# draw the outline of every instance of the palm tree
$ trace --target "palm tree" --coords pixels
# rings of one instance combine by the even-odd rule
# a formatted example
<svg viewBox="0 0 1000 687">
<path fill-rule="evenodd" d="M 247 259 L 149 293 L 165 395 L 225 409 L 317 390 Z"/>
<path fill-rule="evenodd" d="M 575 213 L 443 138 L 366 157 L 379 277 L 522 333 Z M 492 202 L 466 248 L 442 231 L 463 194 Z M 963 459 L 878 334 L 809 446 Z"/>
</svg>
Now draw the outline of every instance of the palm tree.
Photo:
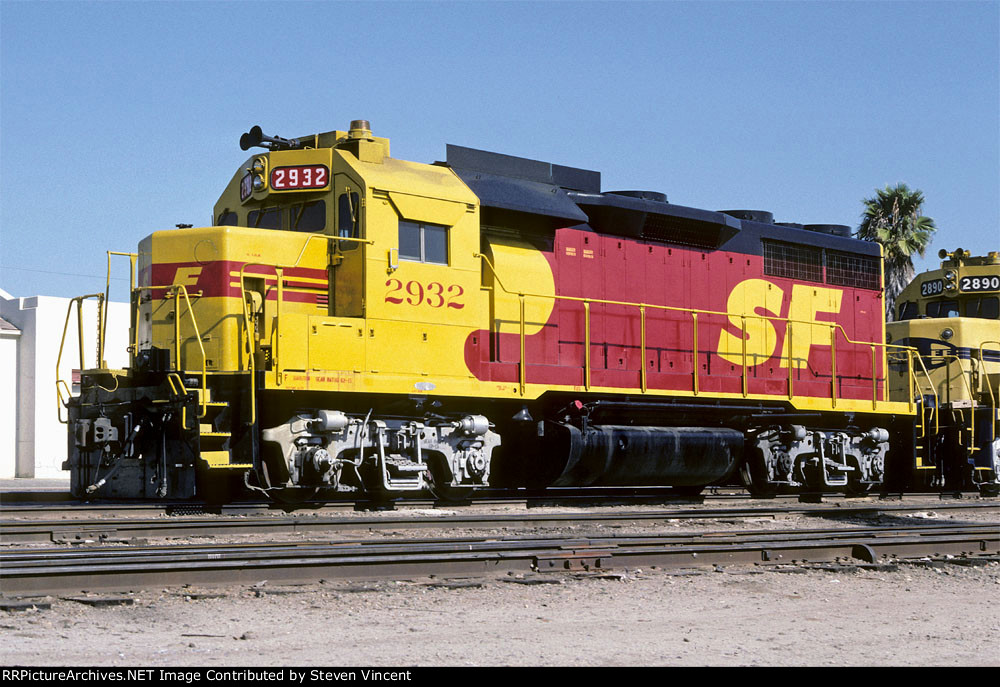
<svg viewBox="0 0 1000 687">
<path fill-rule="evenodd" d="M 921 190 L 911 190 L 902 182 L 895 186 L 876 191 L 876 197 L 863 200 L 865 208 L 856 236 L 862 239 L 879 243 L 883 246 L 885 277 L 885 305 L 887 322 L 895 319 L 893 305 L 897 297 L 915 275 L 912 259 L 915 253 L 923 257 L 936 229 L 933 219 L 920 214 L 924 198 Z"/>
</svg>

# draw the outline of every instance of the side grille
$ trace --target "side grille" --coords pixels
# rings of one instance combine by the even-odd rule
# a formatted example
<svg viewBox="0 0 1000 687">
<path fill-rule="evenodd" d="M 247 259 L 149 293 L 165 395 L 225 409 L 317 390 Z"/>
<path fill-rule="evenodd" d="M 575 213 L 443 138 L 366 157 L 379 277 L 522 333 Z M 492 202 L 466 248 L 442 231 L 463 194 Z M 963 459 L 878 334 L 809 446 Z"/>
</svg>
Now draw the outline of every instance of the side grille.
<svg viewBox="0 0 1000 687">
<path fill-rule="evenodd" d="M 770 241 L 763 241 L 764 255 L 764 274 L 806 281 L 823 282 L 822 257 L 823 249 L 806 246 Z"/>
</svg>

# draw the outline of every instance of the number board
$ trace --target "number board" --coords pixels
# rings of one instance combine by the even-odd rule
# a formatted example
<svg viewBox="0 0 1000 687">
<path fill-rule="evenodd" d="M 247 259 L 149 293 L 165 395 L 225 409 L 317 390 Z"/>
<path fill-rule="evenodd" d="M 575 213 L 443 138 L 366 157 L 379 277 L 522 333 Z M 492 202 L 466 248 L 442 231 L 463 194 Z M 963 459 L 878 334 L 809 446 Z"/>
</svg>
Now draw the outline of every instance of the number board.
<svg viewBox="0 0 1000 687">
<path fill-rule="evenodd" d="M 985 275 L 983 276 L 964 276 L 960 279 L 959 286 L 959 291 L 966 292 L 995 291 L 1000 290 L 1000 275 Z"/>
<path fill-rule="evenodd" d="M 943 293 L 944 289 L 943 279 L 935 279 L 927 281 L 921 283 L 920 292 L 923 297 L 937 295 Z"/>
<path fill-rule="evenodd" d="M 271 170 L 270 179 L 271 189 L 277 191 L 304 190 L 313 190 L 325 188 L 328 184 L 329 178 L 329 169 L 323 165 L 301 165 L 299 166 L 286 166 L 276 167 Z"/>
<path fill-rule="evenodd" d="M 252 194 L 252 175 L 249 173 L 242 177 L 240 185 L 240 198 L 241 202 L 247 200 Z"/>
</svg>

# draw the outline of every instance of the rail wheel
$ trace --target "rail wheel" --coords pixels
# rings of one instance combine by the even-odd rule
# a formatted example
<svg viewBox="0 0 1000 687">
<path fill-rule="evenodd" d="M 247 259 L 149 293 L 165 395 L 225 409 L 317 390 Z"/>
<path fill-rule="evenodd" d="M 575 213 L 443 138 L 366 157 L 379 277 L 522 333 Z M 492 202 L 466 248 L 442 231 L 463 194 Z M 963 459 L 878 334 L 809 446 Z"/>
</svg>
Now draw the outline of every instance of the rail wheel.
<svg viewBox="0 0 1000 687">
<path fill-rule="evenodd" d="M 469 501 L 475 489 L 471 486 L 458 486 L 452 484 L 453 475 L 446 461 L 440 455 L 430 455 L 428 459 L 428 468 L 424 474 L 424 478 L 429 490 L 435 498 L 442 502 L 451 503 L 463 503 Z"/>
<path fill-rule="evenodd" d="M 743 485 L 753 497 L 767 498 L 775 496 L 778 492 L 780 485 L 770 480 L 763 456 L 760 452 L 754 450 L 746 459 L 740 467 L 740 474 Z"/>
<path fill-rule="evenodd" d="M 861 496 L 869 494 L 875 485 L 874 483 L 867 482 L 869 483 L 862 482 L 856 479 L 849 479 L 845 489 L 846 496 Z"/>
<path fill-rule="evenodd" d="M 276 501 L 283 504 L 294 505 L 306 502 L 315 498 L 320 491 L 320 487 L 286 487 L 269 491 L 269 495 Z"/>
<path fill-rule="evenodd" d="M 995 483 L 980 483 L 978 487 L 980 495 L 986 497 L 995 497 L 1000 496 L 1000 485 L 994 482 Z"/>
<path fill-rule="evenodd" d="M 425 480 L 432 495 L 441 502 L 448 503 L 464 503 L 469 501 L 474 491 L 474 487 L 452 485 L 450 475 L 444 475 L 445 469 L 438 463 L 432 462 L 425 475 Z"/>
</svg>

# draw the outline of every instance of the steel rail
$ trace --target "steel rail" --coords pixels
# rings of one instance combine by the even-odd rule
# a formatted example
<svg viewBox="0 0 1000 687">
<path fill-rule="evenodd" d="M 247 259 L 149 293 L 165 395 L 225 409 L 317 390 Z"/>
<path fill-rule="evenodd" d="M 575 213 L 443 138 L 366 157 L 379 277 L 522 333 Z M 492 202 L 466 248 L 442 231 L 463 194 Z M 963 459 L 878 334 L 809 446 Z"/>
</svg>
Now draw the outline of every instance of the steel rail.
<svg viewBox="0 0 1000 687">
<path fill-rule="evenodd" d="M 192 512 L 198 509 L 206 513 L 289 511 L 313 511 L 319 509 L 365 508 L 369 506 L 416 507 L 446 506 L 450 508 L 476 504 L 518 503 L 532 505 L 547 503 L 569 505 L 575 502 L 598 505 L 624 505 L 628 503 L 684 503 L 735 500 L 761 500 L 740 487 L 709 487 L 698 496 L 680 494 L 668 487 L 559 487 L 539 490 L 488 488 L 477 490 L 467 501 L 455 502 L 439 501 L 427 495 L 411 493 L 383 503 L 370 502 L 356 495 L 284 503 L 276 500 L 240 500 L 222 504 L 196 500 L 180 501 L 116 501 L 97 499 L 78 501 L 67 492 L 49 489 L 0 492 L 0 514 L 49 510 L 70 515 L 74 512 L 93 511 L 148 511 L 152 513 Z M 875 493 L 847 496 L 842 492 L 785 493 L 768 496 L 767 501 L 803 500 L 820 497 L 832 500 L 856 501 L 867 498 L 905 499 L 926 498 L 952 498 L 965 494 L 975 499 L 981 495 L 976 489 L 963 492 L 953 490 L 947 492 Z"/>
<path fill-rule="evenodd" d="M 862 517 L 927 510 L 928 504 L 870 504 L 847 507 L 815 505 L 757 508 L 713 509 L 683 508 L 668 510 L 584 513 L 456 514 L 447 513 L 346 517 L 328 517 L 309 515 L 282 515 L 226 517 L 128 518 L 116 517 L 103 519 L 69 520 L 0 520 L 0 544 L 38 542 L 79 542 L 135 538 L 294 533 L 433 528 L 553 527 L 570 524 L 625 524 L 656 523 L 669 520 L 776 517 L 799 514 L 821 517 Z M 1000 502 L 959 502 L 934 505 L 936 510 L 1000 510 Z"/>
<path fill-rule="evenodd" d="M 340 552 L 356 546 L 380 554 L 408 553 L 416 546 L 423 551 L 463 551 L 474 545 L 482 550 L 512 550 L 537 547 L 596 546 L 609 547 L 707 543 L 812 541 L 819 537 L 831 540 L 865 537 L 892 538 L 978 532 L 1000 535 L 993 523 L 921 523 L 902 527 L 897 525 L 842 528 L 824 528 L 753 531 L 731 530 L 700 532 L 672 532 L 668 534 L 542 535 L 481 536 L 411 538 L 390 540 L 372 539 L 271 542 L 172 544 L 133 547 L 49 548 L 16 549 L 0 552 L 0 563 L 25 562 L 29 565 L 44 566 L 53 560 L 89 563 L 97 561 L 120 559 L 143 562 L 166 558 L 177 560 L 179 550 L 186 556 L 210 553 L 215 560 L 234 555 L 256 557 L 280 557 L 284 554 L 306 557 L 312 551 L 326 552 L 332 548 Z"/>
<path fill-rule="evenodd" d="M 178 517 L 169 519 L 129 518 L 117 517 L 98 519 L 91 517 L 81 520 L 0 520 L 0 544 L 38 542 L 78 542 L 140 538 L 292 533 L 437 528 L 551 527 L 570 524 L 640 524 L 682 519 L 752 518 L 803 515 L 821 517 L 861 517 L 920 511 L 930 508 L 951 511 L 1000 509 L 1000 502 L 956 502 L 939 504 L 871 504 L 846 507 L 817 505 L 720 509 L 682 508 L 667 510 L 617 512 L 486 514 L 417 513 L 379 516 L 331 517 L 298 514 L 230 517 Z"/>
<path fill-rule="evenodd" d="M 874 563 L 880 556 L 901 557 L 952 554 L 975 556 L 1000 553 L 1000 532 L 995 525 L 921 525 L 916 527 L 774 532 L 723 532 L 663 537 L 584 537 L 453 539 L 265 545 L 177 546 L 136 549 L 31 549 L 0 553 L 0 577 L 5 595 L 19 595 L 63 593 L 71 591 L 124 590 L 188 584 L 205 585 L 315 581 L 336 578 L 358 579 L 393 578 L 432 574 L 486 574 L 516 571 L 591 570 L 640 565 L 695 567 L 728 563 L 813 562 L 852 558 Z"/>
</svg>

